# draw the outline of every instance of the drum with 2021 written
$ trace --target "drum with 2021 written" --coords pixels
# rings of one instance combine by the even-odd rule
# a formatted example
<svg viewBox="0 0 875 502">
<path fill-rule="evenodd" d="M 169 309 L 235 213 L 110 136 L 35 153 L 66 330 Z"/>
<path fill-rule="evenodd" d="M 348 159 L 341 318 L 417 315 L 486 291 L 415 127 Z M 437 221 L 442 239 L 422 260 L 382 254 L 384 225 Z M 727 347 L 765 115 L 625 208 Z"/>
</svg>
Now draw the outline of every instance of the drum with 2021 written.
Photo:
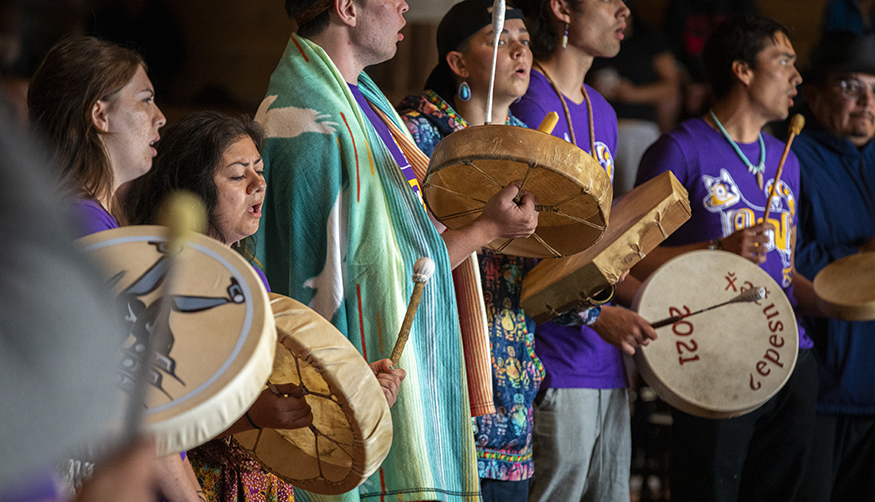
<svg viewBox="0 0 875 502">
<path fill-rule="evenodd" d="M 687 318 L 658 329 L 658 339 L 637 350 L 634 360 L 645 380 L 663 400 L 685 412 L 705 418 L 730 418 L 753 411 L 777 393 L 788 380 L 795 366 L 798 352 L 798 327 L 791 304 L 781 288 L 763 269 L 746 259 L 728 252 L 704 250 L 684 254 L 665 263 L 645 281 L 635 298 L 633 308 L 651 322 L 674 316 L 680 316 L 730 300 L 746 289 L 765 287 L 765 298 L 755 302 L 734 303 Z"/>
</svg>

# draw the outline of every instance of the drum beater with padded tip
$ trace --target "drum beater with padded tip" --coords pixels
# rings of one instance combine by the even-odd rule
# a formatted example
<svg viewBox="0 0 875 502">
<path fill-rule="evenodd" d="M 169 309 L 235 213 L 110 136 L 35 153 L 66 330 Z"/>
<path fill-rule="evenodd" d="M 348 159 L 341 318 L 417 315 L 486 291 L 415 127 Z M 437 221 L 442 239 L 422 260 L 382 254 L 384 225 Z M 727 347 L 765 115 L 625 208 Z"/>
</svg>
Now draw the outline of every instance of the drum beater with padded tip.
<svg viewBox="0 0 875 502">
<path fill-rule="evenodd" d="M 735 303 L 741 303 L 754 302 L 765 298 L 766 294 L 765 288 L 761 287 L 755 287 L 744 291 L 740 294 L 725 302 L 718 304 L 684 315 L 674 316 L 652 323 L 651 327 L 655 329 L 668 325 L 673 324 L 685 318 L 698 314 L 730 304 Z"/>
<path fill-rule="evenodd" d="M 430 258 L 422 257 L 417 260 L 413 266 L 413 273 L 414 289 L 395 345 L 390 358 L 393 365 L 397 367 L 405 345 L 408 338 L 410 329 L 421 299 L 422 292 L 425 284 L 431 277 L 435 270 L 435 264 Z"/>
</svg>

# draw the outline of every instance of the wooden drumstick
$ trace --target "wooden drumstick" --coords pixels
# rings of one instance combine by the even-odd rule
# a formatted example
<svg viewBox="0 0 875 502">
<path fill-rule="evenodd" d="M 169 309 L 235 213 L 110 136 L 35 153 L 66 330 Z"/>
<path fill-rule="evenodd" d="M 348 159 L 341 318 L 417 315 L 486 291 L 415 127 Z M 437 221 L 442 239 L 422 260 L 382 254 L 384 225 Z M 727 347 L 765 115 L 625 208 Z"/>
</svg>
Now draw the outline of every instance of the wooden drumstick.
<svg viewBox="0 0 875 502">
<path fill-rule="evenodd" d="M 491 73 L 485 123 L 487 125 L 491 124 L 492 120 L 493 96 L 496 70 L 497 56 L 499 45 L 500 37 L 504 27 L 506 8 L 506 4 L 505 0 L 495 0 L 492 13 L 492 24 L 494 39 L 493 55 L 491 69 Z"/>
<path fill-rule="evenodd" d="M 547 134 L 551 134 L 558 122 L 559 116 L 557 112 L 551 110 L 544 118 L 539 126 L 537 130 L 543 132 Z"/>
<path fill-rule="evenodd" d="M 154 348 L 169 336 L 169 315 L 171 308 L 171 290 L 176 275 L 177 259 L 191 233 L 203 231 L 206 227 L 206 207 L 199 197 L 187 191 L 176 191 L 162 204 L 159 214 L 159 223 L 167 227 L 166 244 L 168 255 L 168 266 L 162 288 L 158 316 L 154 330 L 147 340 L 142 363 L 136 368 L 134 383 L 129 395 L 128 408 L 124 432 L 128 441 L 132 442 L 139 436 L 143 415 L 145 411 L 145 401 L 149 380 L 148 376 L 154 359 Z"/>
<path fill-rule="evenodd" d="M 685 318 L 730 304 L 735 303 L 741 303 L 754 302 L 765 298 L 766 293 L 764 287 L 755 287 L 745 291 L 733 298 L 725 302 L 684 315 L 670 317 L 650 324 L 654 329 L 673 324 Z"/>
<path fill-rule="evenodd" d="M 769 194 L 763 218 L 763 223 L 767 222 L 770 214 L 771 202 L 775 194 L 776 189 L 781 177 L 783 168 L 791 146 L 794 137 L 800 133 L 805 124 L 805 119 L 801 114 L 797 114 L 792 117 L 789 129 L 789 135 L 772 184 L 770 188 Z"/>
<path fill-rule="evenodd" d="M 409 332 L 421 299 L 422 292 L 425 284 L 433 274 L 435 270 L 435 264 L 430 258 L 422 257 L 415 262 L 413 268 L 413 273 L 414 289 L 395 345 L 390 358 L 392 362 L 393 366 L 397 367 L 405 345 L 409 336 Z"/>
</svg>

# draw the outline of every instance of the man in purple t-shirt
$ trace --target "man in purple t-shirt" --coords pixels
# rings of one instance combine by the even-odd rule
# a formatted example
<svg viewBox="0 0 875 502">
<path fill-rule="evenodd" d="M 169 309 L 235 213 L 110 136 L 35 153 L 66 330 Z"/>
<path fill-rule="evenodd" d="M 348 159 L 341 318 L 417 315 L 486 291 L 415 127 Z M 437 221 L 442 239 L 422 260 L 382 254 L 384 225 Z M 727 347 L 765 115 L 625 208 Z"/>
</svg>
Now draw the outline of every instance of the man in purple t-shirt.
<svg viewBox="0 0 875 502">
<path fill-rule="evenodd" d="M 575 325 L 567 325 L 568 317 L 536 327 L 535 350 L 547 371 L 534 407 L 533 454 L 535 469 L 530 492 L 530 501 L 573 500 L 628 501 L 631 454 L 630 420 L 626 377 L 620 349 L 632 354 L 637 347 L 656 337 L 655 331 L 636 313 L 617 306 L 605 306 L 597 316 L 590 310 L 581 311 Z M 618 54 L 629 10 L 621 0 L 587 0 L 560 3 L 547 0 L 516 2 L 536 22 L 528 24 L 532 34 L 530 46 L 536 59 L 527 93 L 512 108 L 513 113 L 531 127 L 537 127 L 548 112 L 555 111 L 561 116 L 552 133 L 591 153 L 613 179 L 614 159 L 618 137 L 616 113 L 603 97 L 583 82 L 594 57 L 612 57 Z M 618 296 L 624 296 L 622 283 L 618 287 Z M 592 108 L 592 125 L 589 120 L 588 106 Z"/>
<path fill-rule="evenodd" d="M 771 19 L 741 15 L 719 26 L 706 42 L 703 58 L 716 103 L 704 117 L 687 120 L 677 130 L 665 135 L 645 153 L 638 171 L 638 185 L 670 169 L 688 191 L 692 209 L 692 218 L 640 263 L 642 276 L 673 257 L 693 250 L 713 248 L 734 252 L 760 265 L 783 289 L 792 304 L 802 311 L 815 312 L 811 282 L 795 273 L 794 256 L 797 199 L 799 192 L 799 163 L 792 153 L 787 157 L 767 222 L 763 222 L 768 196 L 784 145 L 761 130 L 767 123 L 786 118 L 801 78 L 794 66 L 796 56 L 784 27 Z M 816 390 L 816 364 L 810 353 L 811 342 L 800 327 L 799 340 L 800 351 L 795 370 L 782 390 L 756 411 L 732 419 L 705 419 L 672 409 L 671 488 L 673 501 L 793 501 L 798 492 L 804 460 L 810 453 L 810 438 L 813 433 Z"/>
</svg>

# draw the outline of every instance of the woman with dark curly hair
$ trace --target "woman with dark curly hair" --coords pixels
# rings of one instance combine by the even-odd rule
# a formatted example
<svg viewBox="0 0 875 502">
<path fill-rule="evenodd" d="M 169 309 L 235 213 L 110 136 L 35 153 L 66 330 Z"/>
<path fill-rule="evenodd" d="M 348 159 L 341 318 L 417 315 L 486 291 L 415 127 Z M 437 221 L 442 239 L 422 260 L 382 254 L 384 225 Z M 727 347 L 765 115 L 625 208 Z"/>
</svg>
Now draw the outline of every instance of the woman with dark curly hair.
<svg viewBox="0 0 875 502">
<path fill-rule="evenodd" d="M 124 214 L 131 224 L 153 224 L 164 199 L 174 191 L 182 189 L 192 192 L 204 201 L 208 215 L 208 235 L 236 249 L 247 258 L 251 258 L 249 238 L 258 228 L 266 189 L 261 153 L 263 132 L 260 126 L 247 118 L 233 118 L 217 112 L 200 112 L 191 115 L 169 129 L 161 143 L 161 151 L 151 172 L 132 183 L 124 198 Z M 211 501 L 261 500 L 276 501 L 293 501 L 293 488 L 265 470 L 231 438 L 231 434 L 257 428 L 291 429 L 305 427 L 313 421 L 306 399 L 289 396 L 297 389 L 293 384 L 276 386 L 286 397 L 278 396 L 266 389 L 243 416 L 218 438 L 188 452 L 207 499 Z M 259 269 L 255 269 L 268 289 L 267 280 Z"/>
</svg>

